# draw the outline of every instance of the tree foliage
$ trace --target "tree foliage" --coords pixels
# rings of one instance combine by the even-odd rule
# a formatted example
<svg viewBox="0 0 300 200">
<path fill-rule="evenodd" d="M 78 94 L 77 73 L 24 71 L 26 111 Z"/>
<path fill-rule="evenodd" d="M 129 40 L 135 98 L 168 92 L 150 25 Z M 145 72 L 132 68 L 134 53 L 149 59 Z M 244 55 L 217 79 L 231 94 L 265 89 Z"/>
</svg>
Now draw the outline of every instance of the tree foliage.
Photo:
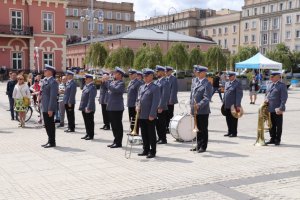
<svg viewBox="0 0 300 200">
<path fill-rule="evenodd" d="M 225 70 L 226 68 L 226 57 L 223 52 L 221 48 L 219 46 L 215 46 L 210 48 L 209 48 L 206 54 L 206 63 L 208 66 L 210 70 L 217 71 Z"/>
<path fill-rule="evenodd" d="M 115 67 L 116 66 L 120 66 L 128 69 L 129 68 L 133 66 L 134 58 L 134 53 L 132 49 L 127 47 L 121 47 L 123 48 L 119 48 L 116 50 L 111 52 L 105 63 L 106 67 L 111 68 L 111 69 Z"/>
<path fill-rule="evenodd" d="M 87 55 L 85 59 L 85 63 L 88 64 L 89 64 L 94 67 L 103 67 L 108 56 L 108 52 L 105 46 L 99 42 L 98 42 L 91 45 L 90 46 L 88 50 Z"/>
<path fill-rule="evenodd" d="M 174 43 L 167 53 L 165 57 L 165 62 L 163 62 L 167 65 L 173 66 L 177 69 L 179 69 L 183 70 L 187 68 L 188 64 L 188 52 L 186 46 L 182 43 Z"/>
<path fill-rule="evenodd" d="M 198 48 L 194 48 L 194 50 L 193 48 L 189 54 L 188 63 L 189 68 L 193 66 L 194 65 L 205 65 L 205 54 Z"/>
<path fill-rule="evenodd" d="M 267 57 L 278 62 L 282 63 L 283 67 L 283 69 L 290 70 L 294 64 L 293 55 L 289 48 L 282 43 L 281 43 L 277 45 L 275 49 L 272 50 L 267 52 Z"/>
<path fill-rule="evenodd" d="M 161 65 L 162 63 L 163 56 L 161 48 L 157 45 L 156 44 L 153 48 L 149 47 L 143 47 L 141 48 L 137 51 L 134 63 L 134 67 L 138 69 L 141 69 L 146 67 L 149 68 L 153 68 L 157 65 Z"/>
</svg>

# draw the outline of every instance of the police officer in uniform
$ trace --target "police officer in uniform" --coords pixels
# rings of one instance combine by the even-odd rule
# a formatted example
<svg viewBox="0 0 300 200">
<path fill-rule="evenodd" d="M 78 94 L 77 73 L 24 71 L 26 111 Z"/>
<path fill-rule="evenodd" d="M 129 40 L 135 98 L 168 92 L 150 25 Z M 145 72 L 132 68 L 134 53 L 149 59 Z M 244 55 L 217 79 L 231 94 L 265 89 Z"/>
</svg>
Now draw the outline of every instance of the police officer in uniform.
<svg viewBox="0 0 300 200">
<path fill-rule="evenodd" d="M 192 92 L 190 101 L 191 103 L 191 111 L 192 115 L 196 114 L 197 126 L 198 130 L 197 135 L 197 146 L 194 150 L 193 148 L 192 151 L 198 151 L 198 153 L 202 153 L 206 151 L 208 142 L 208 122 L 210 111 L 210 102 L 212 94 L 212 86 L 211 84 L 206 77 L 206 74 L 208 69 L 207 68 L 202 66 L 198 66 L 195 70 L 197 75 L 197 79 L 198 79 L 197 83 L 194 87 Z M 196 108 L 198 110 L 195 110 L 195 106 Z"/>
<path fill-rule="evenodd" d="M 108 91 L 107 84 L 105 84 L 106 78 L 109 77 L 109 73 L 105 71 L 103 71 L 102 74 L 102 79 L 100 87 L 100 91 L 99 102 L 101 105 L 103 119 L 104 125 L 101 129 L 106 130 L 110 130 L 109 115 L 108 117 L 107 106 L 107 101 Z"/>
<path fill-rule="evenodd" d="M 137 71 L 133 69 L 130 69 L 128 72 L 130 80 L 127 90 L 127 102 L 129 117 L 131 131 L 133 131 L 136 114 L 136 102 L 137 100 L 139 87 L 142 85 L 142 82 L 137 79 Z M 137 127 L 137 134 L 139 129 Z"/>
<path fill-rule="evenodd" d="M 125 91 L 125 84 L 123 80 L 123 75 L 124 77 L 125 72 L 124 70 L 118 67 L 116 67 L 114 73 L 114 81 L 111 82 L 107 82 L 108 92 L 108 96 L 107 109 L 114 137 L 114 140 L 112 144 L 107 147 L 114 148 L 118 148 L 122 147 L 123 131 L 122 116 L 123 118 L 124 105 L 123 94 Z"/>
<path fill-rule="evenodd" d="M 160 144 L 165 144 L 167 143 L 166 134 L 167 121 L 168 107 L 168 102 L 170 98 L 170 85 L 166 78 L 165 77 L 165 71 L 166 71 L 165 67 L 157 65 L 156 68 L 156 75 L 158 79 L 154 83 L 159 86 L 160 90 L 160 94 L 159 104 L 157 112 L 158 112 L 157 117 L 158 119 L 156 124 L 156 128 L 158 136 L 158 140 L 157 143 Z"/>
<path fill-rule="evenodd" d="M 137 71 L 137 79 L 143 84 L 144 84 L 143 77 L 143 73 L 141 71 Z"/>
<path fill-rule="evenodd" d="M 225 110 L 226 116 L 226 120 L 228 128 L 228 133 L 223 136 L 236 137 L 237 137 L 237 133 L 238 119 L 232 116 L 231 111 L 230 109 L 232 105 L 234 105 L 237 112 L 240 112 L 241 106 L 241 101 L 243 96 L 243 92 L 241 83 L 237 80 L 236 81 L 236 76 L 235 72 L 227 72 L 228 78 L 229 76 L 229 81 L 225 83 L 225 88 L 223 102 Z"/>
<path fill-rule="evenodd" d="M 68 129 L 64 131 L 66 132 L 75 132 L 75 115 L 74 110 L 76 102 L 76 98 L 77 86 L 74 80 L 73 81 L 74 76 L 74 72 L 67 70 L 67 76 L 68 82 L 67 80 L 64 96 L 64 100 L 65 108 L 67 116 L 68 122 Z"/>
<path fill-rule="evenodd" d="M 137 155 L 140 156 L 147 156 L 147 158 L 152 158 L 156 156 L 156 138 L 155 125 L 157 116 L 157 112 L 160 96 L 160 90 L 157 85 L 153 83 L 154 71 L 150 69 L 146 69 L 143 71 L 145 84 L 140 87 L 138 96 L 137 105 L 137 112 L 140 112 L 139 121 L 141 129 L 141 133 L 143 142 L 143 152 Z"/>
<path fill-rule="evenodd" d="M 271 115 L 271 120 L 272 126 L 270 130 L 269 131 L 271 139 L 265 144 L 271 144 L 280 145 L 282 132 L 283 117 L 283 113 L 285 110 L 285 106 L 288 96 L 287 88 L 285 84 L 280 81 L 281 75 L 281 73 L 277 71 L 273 71 L 270 75 L 270 79 L 272 82 L 266 94 L 266 103 L 268 103 L 268 109 Z"/>
<path fill-rule="evenodd" d="M 173 69 L 172 67 L 168 66 L 166 68 L 166 77 L 170 85 L 170 97 L 168 103 L 167 121 L 166 124 L 167 127 L 166 132 L 169 133 L 170 133 L 169 128 L 169 124 L 171 119 L 173 118 L 174 114 L 174 105 L 178 103 L 177 92 L 178 94 L 178 86 L 177 79 L 176 77 L 172 75 Z"/>
<path fill-rule="evenodd" d="M 57 106 L 58 84 L 54 77 L 56 72 L 54 67 L 46 64 L 44 70 L 44 77 L 45 75 L 44 82 L 42 88 L 42 95 L 41 99 L 42 109 L 42 113 L 45 125 L 45 127 L 48 137 L 48 141 L 46 144 L 42 145 L 42 147 L 47 148 L 56 147 L 55 134 L 56 129 L 54 121 L 55 111 L 57 107 Z"/>
<path fill-rule="evenodd" d="M 97 90 L 94 84 L 93 79 L 93 75 L 89 74 L 85 74 L 85 85 L 83 89 L 80 103 L 79 110 L 82 111 L 82 115 L 83 117 L 86 130 L 86 135 L 80 139 L 90 140 L 94 140 L 94 123 L 95 103 L 95 99 L 97 94 Z"/>
</svg>

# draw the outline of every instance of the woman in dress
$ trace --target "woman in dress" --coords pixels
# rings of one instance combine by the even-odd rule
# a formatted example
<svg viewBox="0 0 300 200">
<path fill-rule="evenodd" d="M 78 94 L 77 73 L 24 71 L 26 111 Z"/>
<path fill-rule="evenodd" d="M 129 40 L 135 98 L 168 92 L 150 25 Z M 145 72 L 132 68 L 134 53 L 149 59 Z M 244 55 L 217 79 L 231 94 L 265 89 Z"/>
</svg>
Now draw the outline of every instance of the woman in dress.
<svg viewBox="0 0 300 200">
<path fill-rule="evenodd" d="M 30 91 L 28 86 L 24 81 L 24 76 L 19 74 L 17 78 L 18 82 L 15 86 L 14 90 L 13 91 L 13 96 L 15 103 L 15 111 L 18 112 L 19 115 L 20 125 L 19 127 L 25 127 L 25 121 L 26 111 L 27 107 L 24 105 L 23 101 L 23 97 L 31 98 L 30 97 Z"/>
<path fill-rule="evenodd" d="M 250 80 L 249 88 L 250 94 L 249 92 L 250 98 L 250 104 L 255 104 L 256 99 L 257 97 L 257 93 L 259 89 L 258 82 L 255 78 L 255 76 L 253 76 L 251 82 Z"/>
</svg>

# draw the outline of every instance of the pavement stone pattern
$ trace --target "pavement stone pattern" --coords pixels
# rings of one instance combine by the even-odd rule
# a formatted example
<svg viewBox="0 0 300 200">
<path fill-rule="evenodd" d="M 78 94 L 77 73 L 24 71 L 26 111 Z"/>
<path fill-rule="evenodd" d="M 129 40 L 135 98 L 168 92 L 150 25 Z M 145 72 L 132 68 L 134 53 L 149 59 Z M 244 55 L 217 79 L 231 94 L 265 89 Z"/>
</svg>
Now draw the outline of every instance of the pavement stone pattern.
<svg viewBox="0 0 300 200">
<path fill-rule="evenodd" d="M 95 118 L 95 139 L 91 141 L 85 141 L 80 139 L 85 133 L 83 121 L 80 111 L 76 112 L 76 130 L 74 134 L 64 133 L 62 128 L 56 130 L 57 147 L 52 149 L 45 149 L 39 146 L 47 141 L 46 131 L 36 123 L 38 113 L 35 113 L 24 129 L 17 127 L 19 123 L 10 120 L 10 113 L 6 111 L 8 107 L 8 100 L 5 94 L 6 83 L 0 83 L 0 147 L 0 199 L 116 199 L 277 199 L 300 199 L 300 158 L 300 131 L 299 117 L 300 113 L 300 90 L 290 90 L 287 105 L 287 111 L 284 115 L 282 145 L 278 146 L 257 147 L 253 146 L 256 139 L 257 119 L 257 114 L 259 103 L 263 102 L 264 95 L 259 93 L 256 105 L 250 105 L 248 91 L 244 91 L 243 105 L 245 112 L 244 116 L 239 120 L 239 132 L 237 138 L 222 137 L 227 131 L 225 118 L 220 113 L 221 102 L 217 94 L 213 96 L 209 121 L 209 142 L 207 152 L 203 154 L 190 152 L 191 143 L 181 143 L 174 140 L 171 135 L 168 135 L 168 144 L 158 146 L 156 159 L 138 158 L 137 153 L 142 151 L 142 145 L 133 145 L 131 160 L 124 158 L 127 137 L 124 133 L 123 148 L 119 149 L 110 149 L 105 146 L 111 143 L 113 138 L 111 131 L 104 131 L 99 129 L 102 125 L 101 109 L 98 103 Z M 129 131 L 128 113 L 126 108 L 123 115 L 124 130 Z M 179 114 L 187 110 L 183 104 L 176 104 L 174 113 Z M 189 92 L 180 92 L 178 96 L 182 103 L 189 98 Z M 78 106 L 82 90 L 78 89 L 76 109 Z M 123 99 L 126 103 L 126 93 Z M 264 137 L 269 138 L 267 132 Z"/>
</svg>

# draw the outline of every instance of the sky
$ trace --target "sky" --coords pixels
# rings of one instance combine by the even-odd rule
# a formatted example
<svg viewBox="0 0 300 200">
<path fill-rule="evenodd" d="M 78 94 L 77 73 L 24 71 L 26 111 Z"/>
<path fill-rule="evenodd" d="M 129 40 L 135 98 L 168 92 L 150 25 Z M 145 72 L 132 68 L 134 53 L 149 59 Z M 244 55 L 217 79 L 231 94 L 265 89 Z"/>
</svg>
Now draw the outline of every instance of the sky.
<svg viewBox="0 0 300 200">
<path fill-rule="evenodd" d="M 219 10 L 223 8 L 227 8 L 235 10 L 240 10 L 244 3 L 244 0 L 121 0 L 123 1 L 117 0 L 105 0 L 111 2 L 129 2 L 134 3 L 135 20 L 139 20 L 148 19 L 151 17 L 161 15 L 167 15 L 170 7 L 174 7 L 179 13 L 182 10 L 195 7 L 200 8 L 208 8 L 216 10 Z M 176 12 L 171 8 L 170 15 Z"/>
</svg>

